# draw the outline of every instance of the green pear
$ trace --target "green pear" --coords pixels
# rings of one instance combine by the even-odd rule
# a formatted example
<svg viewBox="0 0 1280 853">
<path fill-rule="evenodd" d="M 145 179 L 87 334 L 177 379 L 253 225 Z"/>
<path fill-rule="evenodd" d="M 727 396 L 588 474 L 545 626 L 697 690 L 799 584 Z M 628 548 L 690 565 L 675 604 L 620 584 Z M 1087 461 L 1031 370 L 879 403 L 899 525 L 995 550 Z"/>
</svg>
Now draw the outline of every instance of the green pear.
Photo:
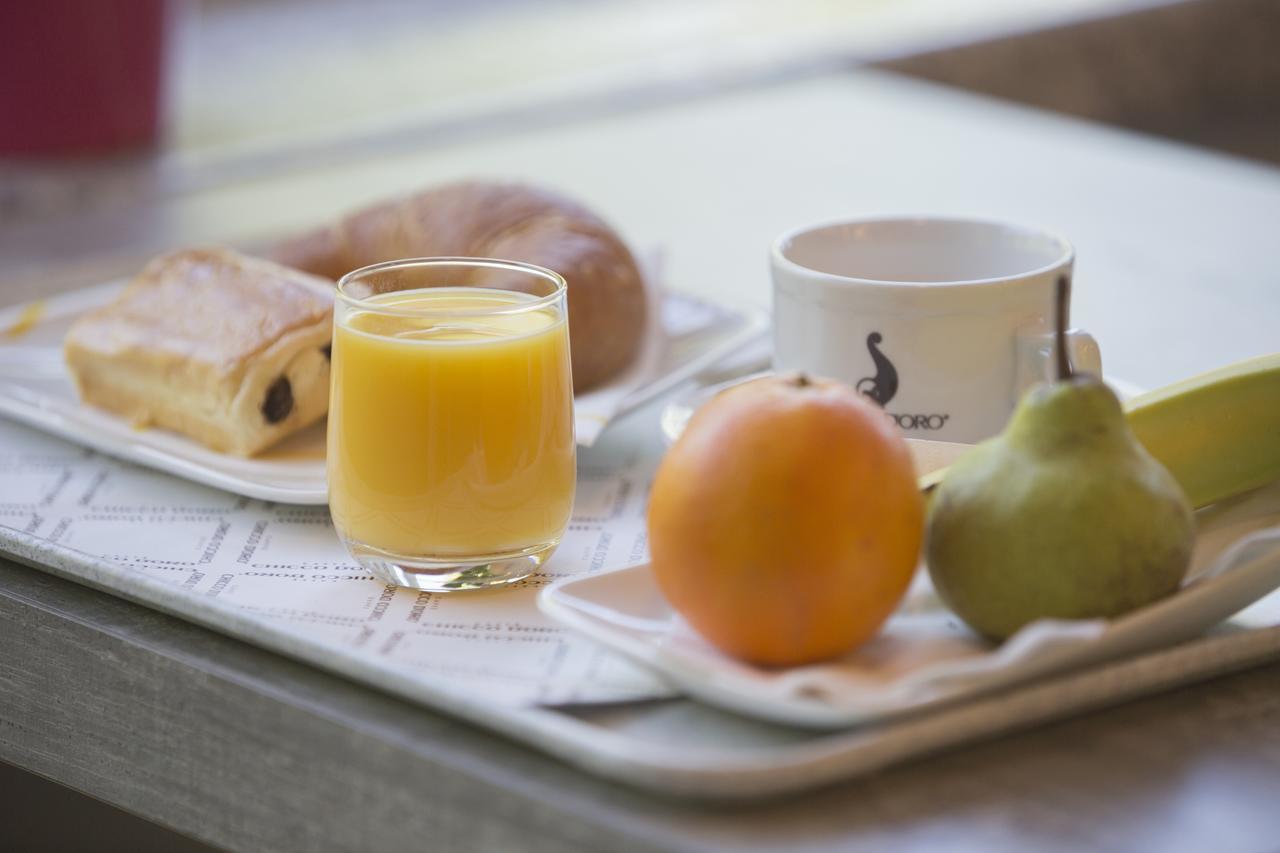
<svg viewBox="0 0 1280 853">
<path fill-rule="evenodd" d="M 1194 537 L 1194 520 L 1188 501 L 1176 481 L 1133 437 L 1115 394 L 1095 376 L 1068 374 L 1066 378 L 1031 389 L 1019 404 L 1004 433 L 975 447 L 953 465 L 933 495 L 927 524 L 925 552 L 930 575 L 941 598 L 975 631 L 992 639 L 1004 639 L 1028 623 L 1041 618 L 1079 619 L 1116 617 L 1177 591 L 1189 565 Z M 1062 321 L 1059 325 L 1060 364 L 1065 364 L 1062 348 Z"/>
</svg>

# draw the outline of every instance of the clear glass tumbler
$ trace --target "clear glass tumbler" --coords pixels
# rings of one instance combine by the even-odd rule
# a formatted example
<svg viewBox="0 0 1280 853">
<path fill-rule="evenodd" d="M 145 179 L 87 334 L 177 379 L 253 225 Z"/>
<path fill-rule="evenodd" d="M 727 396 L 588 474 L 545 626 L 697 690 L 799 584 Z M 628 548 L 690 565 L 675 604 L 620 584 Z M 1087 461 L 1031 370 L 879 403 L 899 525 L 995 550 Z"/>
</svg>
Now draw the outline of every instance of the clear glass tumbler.
<svg viewBox="0 0 1280 853">
<path fill-rule="evenodd" d="M 516 262 L 468 258 L 426 258 L 387 262 L 353 271 L 339 280 L 335 312 L 327 460 L 330 506 L 335 528 L 349 552 L 360 564 L 391 583 L 439 592 L 507 585 L 529 575 L 551 555 L 568 525 L 575 493 L 575 435 L 564 279 L 550 270 Z"/>
</svg>

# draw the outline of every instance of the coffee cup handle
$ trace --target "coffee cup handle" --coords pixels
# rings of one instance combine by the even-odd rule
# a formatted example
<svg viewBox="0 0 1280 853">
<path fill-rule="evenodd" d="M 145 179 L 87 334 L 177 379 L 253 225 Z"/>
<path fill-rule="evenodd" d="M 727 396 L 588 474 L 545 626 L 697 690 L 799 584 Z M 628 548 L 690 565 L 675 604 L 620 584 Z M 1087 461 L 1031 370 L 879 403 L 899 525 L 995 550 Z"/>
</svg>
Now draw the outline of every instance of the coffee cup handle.
<svg viewBox="0 0 1280 853">
<path fill-rule="evenodd" d="M 1037 383 L 1055 380 L 1057 373 L 1054 334 L 1040 329 L 1019 332 L 1014 386 L 1012 390 L 1012 401 L 1014 405 L 1029 388 Z M 1069 329 L 1066 334 L 1069 357 L 1074 371 L 1102 376 L 1102 364 L 1100 351 L 1097 341 L 1087 332 L 1077 329 Z"/>
</svg>

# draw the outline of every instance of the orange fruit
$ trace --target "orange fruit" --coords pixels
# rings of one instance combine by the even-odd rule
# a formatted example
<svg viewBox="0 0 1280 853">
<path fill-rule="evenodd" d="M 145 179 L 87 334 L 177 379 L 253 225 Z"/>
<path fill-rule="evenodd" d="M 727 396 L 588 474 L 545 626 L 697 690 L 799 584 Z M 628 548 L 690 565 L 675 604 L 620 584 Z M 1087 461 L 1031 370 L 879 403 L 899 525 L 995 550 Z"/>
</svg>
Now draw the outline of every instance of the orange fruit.
<svg viewBox="0 0 1280 853">
<path fill-rule="evenodd" d="M 883 412 L 849 387 L 834 381 L 790 375 L 761 378 L 726 390 L 700 409 L 660 464 L 652 489 L 648 513 L 651 565 L 661 591 L 672 606 L 705 639 L 729 655 L 756 664 L 778 666 L 819 661 L 844 654 L 871 637 L 899 604 L 918 562 L 923 526 L 923 506 L 908 445 Z"/>
</svg>

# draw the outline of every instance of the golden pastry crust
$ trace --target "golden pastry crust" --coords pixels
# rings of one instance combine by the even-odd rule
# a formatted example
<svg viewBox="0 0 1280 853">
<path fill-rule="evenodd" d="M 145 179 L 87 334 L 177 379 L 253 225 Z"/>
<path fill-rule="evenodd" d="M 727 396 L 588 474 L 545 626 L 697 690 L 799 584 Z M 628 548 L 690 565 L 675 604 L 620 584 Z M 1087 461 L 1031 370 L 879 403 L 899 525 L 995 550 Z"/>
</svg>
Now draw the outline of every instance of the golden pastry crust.
<svg viewBox="0 0 1280 853">
<path fill-rule="evenodd" d="M 328 410 L 328 348 L 332 332 L 332 282 L 224 249 L 186 249 L 155 259 L 134 278 L 115 301 L 78 319 L 63 342 L 66 359 L 83 400 L 126 416 L 140 426 L 155 424 L 185 433 L 217 450 L 248 456 L 322 417 Z"/>
<path fill-rule="evenodd" d="M 439 256 L 493 257 L 536 264 L 556 271 L 566 279 L 574 389 L 581 392 L 609 380 L 626 368 L 640 351 L 646 322 L 647 302 L 642 278 L 631 252 L 612 229 L 586 207 L 556 193 L 524 185 L 463 181 L 357 211 L 335 224 L 279 244 L 270 254 L 281 263 L 335 279 L 356 268 L 397 258 Z M 480 270 L 464 284 L 499 286 L 493 272 Z"/>
</svg>

